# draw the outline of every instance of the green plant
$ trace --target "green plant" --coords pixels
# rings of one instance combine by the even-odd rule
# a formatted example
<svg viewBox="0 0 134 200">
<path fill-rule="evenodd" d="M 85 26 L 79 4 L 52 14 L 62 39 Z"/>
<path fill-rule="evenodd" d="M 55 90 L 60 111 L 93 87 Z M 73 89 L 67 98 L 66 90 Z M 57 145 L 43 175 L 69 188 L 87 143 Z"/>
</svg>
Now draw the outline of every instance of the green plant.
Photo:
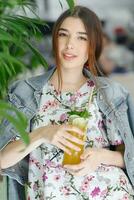
<svg viewBox="0 0 134 200">
<path fill-rule="evenodd" d="M 14 13 L 16 7 L 20 9 L 20 6 L 25 14 L 25 8 L 28 8 L 34 12 L 33 8 L 37 7 L 36 6 L 35 4 L 25 0 L 17 0 L 9 1 L 1 0 L 0 3 L 0 9 L 1 7 L 0 14 L 0 76 L 1 74 L 0 83 L 0 97 L 1 99 L 5 96 L 7 88 L 7 84 L 8 85 L 10 80 L 17 76 L 17 74 L 24 70 L 24 69 L 28 67 L 28 66 L 25 61 L 24 56 L 29 52 L 29 48 L 36 57 L 38 61 L 39 64 L 40 62 L 43 66 L 47 67 L 47 63 L 45 59 L 44 58 L 32 44 L 31 39 L 41 36 L 41 33 L 38 27 L 40 25 L 46 26 L 45 25 L 47 24 L 40 19 L 39 18 L 35 19 L 30 18 L 26 16 L 22 16 Z"/>
<path fill-rule="evenodd" d="M 39 25 L 46 26 L 48 25 L 43 21 L 35 14 L 35 10 L 36 6 L 35 1 L 31 0 L 0 0 L 0 122 L 4 118 L 8 119 L 15 127 L 20 134 L 25 143 L 28 144 L 29 140 L 27 133 L 25 132 L 26 126 L 27 128 L 26 118 L 23 114 L 17 111 L 17 109 L 10 105 L 6 102 L 4 100 L 7 93 L 7 87 L 11 80 L 15 79 L 16 76 L 27 68 L 29 67 L 24 58 L 29 51 L 37 58 L 38 63 L 47 68 L 47 63 L 45 59 L 32 43 L 32 39 L 38 40 L 38 39 L 42 34 L 39 28 Z M 33 12 L 36 18 L 30 18 L 26 16 L 26 8 Z M 74 0 L 66 0 L 67 3 L 70 9 L 73 9 L 74 5 Z M 16 10 L 21 9 L 23 11 L 23 15 L 16 14 Z M 63 2 L 59 0 L 61 6 Z M 14 115 L 10 115 L 11 111 Z"/>
</svg>

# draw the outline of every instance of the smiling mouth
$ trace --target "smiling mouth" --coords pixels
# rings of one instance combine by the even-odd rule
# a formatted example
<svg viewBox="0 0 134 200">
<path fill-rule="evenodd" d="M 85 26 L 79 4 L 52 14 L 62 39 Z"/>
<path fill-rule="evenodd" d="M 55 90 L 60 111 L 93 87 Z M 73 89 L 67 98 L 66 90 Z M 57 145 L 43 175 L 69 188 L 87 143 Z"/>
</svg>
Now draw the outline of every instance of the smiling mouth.
<svg viewBox="0 0 134 200">
<path fill-rule="evenodd" d="M 66 53 L 64 53 L 63 56 L 65 60 L 72 60 L 78 56 L 72 54 Z"/>
</svg>

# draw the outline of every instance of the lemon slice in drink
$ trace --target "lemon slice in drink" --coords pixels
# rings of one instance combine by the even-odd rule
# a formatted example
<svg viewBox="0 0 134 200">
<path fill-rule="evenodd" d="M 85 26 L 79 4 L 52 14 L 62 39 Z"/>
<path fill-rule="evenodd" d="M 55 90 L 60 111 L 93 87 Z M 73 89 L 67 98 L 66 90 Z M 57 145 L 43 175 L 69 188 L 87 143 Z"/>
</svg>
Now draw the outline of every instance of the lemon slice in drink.
<svg viewBox="0 0 134 200">
<path fill-rule="evenodd" d="M 88 119 L 83 118 L 78 116 L 79 117 L 74 118 L 72 122 L 72 125 L 76 126 L 81 129 L 84 133 L 83 138 L 82 136 L 84 142 L 86 139 L 86 133 L 87 127 Z"/>
<path fill-rule="evenodd" d="M 69 124 L 73 124 L 73 120 L 78 119 L 76 118 L 80 118 L 80 116 L 76 115 L 70 115 L 69 118 L 69 122 L 68 120 Z"/>
<path fill-rule="evenodd" d="M 86 129 L 88 120 L 81 117 L 78 117 L 72 120 L 72 125 L 76 126 L 83 130 L 85 130 Z"/>
</svg>

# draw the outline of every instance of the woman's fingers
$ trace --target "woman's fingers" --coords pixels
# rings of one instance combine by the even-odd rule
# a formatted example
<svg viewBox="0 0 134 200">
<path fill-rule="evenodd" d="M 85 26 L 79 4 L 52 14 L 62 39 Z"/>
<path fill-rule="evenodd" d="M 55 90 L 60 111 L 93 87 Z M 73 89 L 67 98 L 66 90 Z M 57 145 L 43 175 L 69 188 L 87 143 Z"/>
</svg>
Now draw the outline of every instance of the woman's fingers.
<svg viewBox="0 0 134 200">
<path fill-rule="evenodd" d="M 76 145 L 69 141 L 64 138 L 61 139 L 63 140 L 59 139 L 59 141 L 60 143 L 70 149 L 72 149 L 76 151 L 80 151 L 80 148 Z"/>
<path fill-rule="evenodd" d="M 69 149 L 59 142 L 58 142 L 56 146 L 68 154 L 71 155 L 71 153 Z"/>
<path fill-rule="evenodd" d="M 68 132 L 73 131 L 71 132 L 76 132 L 78 134 L 82 136 L 84 135 L 84 132 L 79 128 L 75 126 L 69 125 L 65 126 L 65 127 L 64 131 L 65 130 Z"/>
<path fill-rule="evenodd" d="M 86 148 L 84 152 L 80 157 L 82 160 L 88 159 L 86 158 L 89 157 L 92 151 L 92 148 Z"/>
<path fill-rule="evenodd" d="M 64 138 L 72 142 L 74 142 L 81 145 L 84 145 L 84 141 L 81 139 L 77 138 L 77 136 L 70 135 L 72 134 L 67 132 L 63 135 L 63 139 Z"/>
<path fill-rule="evenodd" d="M 53 135 L 52 144 L 55 145 L 60 148 L 64 151 L 69 154 L 70 152 L 69 148 L 70 149 L 72 149 L 76 151 L 80 151 L 80 147 L 79 149 L 78 145 L 84 145 L 84 141 L 82 141 L 81 136 L 85 135 L 84 134 L 79 128 L 69 125 L 63 125 L 61 126 L 53 127 L 54 129 L 53 128 L 53 133 L 55 132 L 55 134 L 53 134 Z M 76 135 L 71 135 L 74 133 Z"/>
<path fill-rule="evenodd" d="M 70 173 L 75 176 L 84 176 L 91 172 L 91 171 L 90 167 L 86 161 L 81 162 L 80 164 L 74 165 L 64 165 L 65 169 Z"/>
</svg>

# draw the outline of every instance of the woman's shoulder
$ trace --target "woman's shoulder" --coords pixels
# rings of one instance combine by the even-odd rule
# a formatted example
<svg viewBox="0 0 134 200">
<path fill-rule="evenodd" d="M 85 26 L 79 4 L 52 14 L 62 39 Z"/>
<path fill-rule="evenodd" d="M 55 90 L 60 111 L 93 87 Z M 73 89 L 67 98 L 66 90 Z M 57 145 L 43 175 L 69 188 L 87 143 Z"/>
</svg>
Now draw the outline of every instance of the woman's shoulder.
<svg viewBox="0 0 134 200">
<path fill-rule="evenodd" d="M 28 78 L 19 80 L 12 82 L 9 86 L 9 92 L 13 92 L 22 90 L 21 91 L 21 92 L 25 90 L 25 92 L 28 88 L 28 90 L 30 89 L 34 90 L 33 89 L 37 90 L 35 89 L 40 89 L 38 88 L 42 86 L 41 85 L 45 80 L 46 77 L 45 72 L 44 74 Z"/>
<path fill-rule="evenodd" d="M 103 89 L 103 91 L 104 91 L 106 95 L 109 100 L 111 99 L 112 101 L 112 99 L 123 98 L 125 100 L 127 97 L 129 93 L 128 91 L 123 85 L 116 81 L 114 81 L 110 78 L 106 77 L 99 77 L 97 78 L 98 86 L 100 90 Z"/>
<path fill-rule="evenodd" d="M 124 92 L 125 92 L 128 90 L 124 87 L 126 86 L 124 86 L 120 83 L 117 81 L 113 80 L 109 77 L 99 77 L 97 78 L 100 83 L 100 87 L 106 86 L 112 89 L 118 89 Z"/>
<path fill-rule="evenodd" d="M 109 77 L 101 76 L 94 76 L 86 69 L 84 69 L 84 73 L 88 78 L 92 80 L 96 83 L 96 88 L 97 86 L 98 91 L 105 91 L 103 92 L 107 95 L 105 96 L 112 97 L 110 96 L 114 95 L 113 97 L 124 96 L 125 98 L 128 94 L 128 91 L 123 85 L 118 82 L 114 81 Z"/>
<path fill-rule="evenodd" d="M 19 80 L 15 81 L 11 84 L 9 86 L 9 92 L 20 91 L 21 89 L 21 92 L 28 90 L 41 90 L 43 86 L 43 83 L 44 85 L 52 74 L 54 70 L 54 66 L 53 68 L 49 68 L 47 71 L 40 75 L 35 76 L 24 79 Z"/>
</svg>

